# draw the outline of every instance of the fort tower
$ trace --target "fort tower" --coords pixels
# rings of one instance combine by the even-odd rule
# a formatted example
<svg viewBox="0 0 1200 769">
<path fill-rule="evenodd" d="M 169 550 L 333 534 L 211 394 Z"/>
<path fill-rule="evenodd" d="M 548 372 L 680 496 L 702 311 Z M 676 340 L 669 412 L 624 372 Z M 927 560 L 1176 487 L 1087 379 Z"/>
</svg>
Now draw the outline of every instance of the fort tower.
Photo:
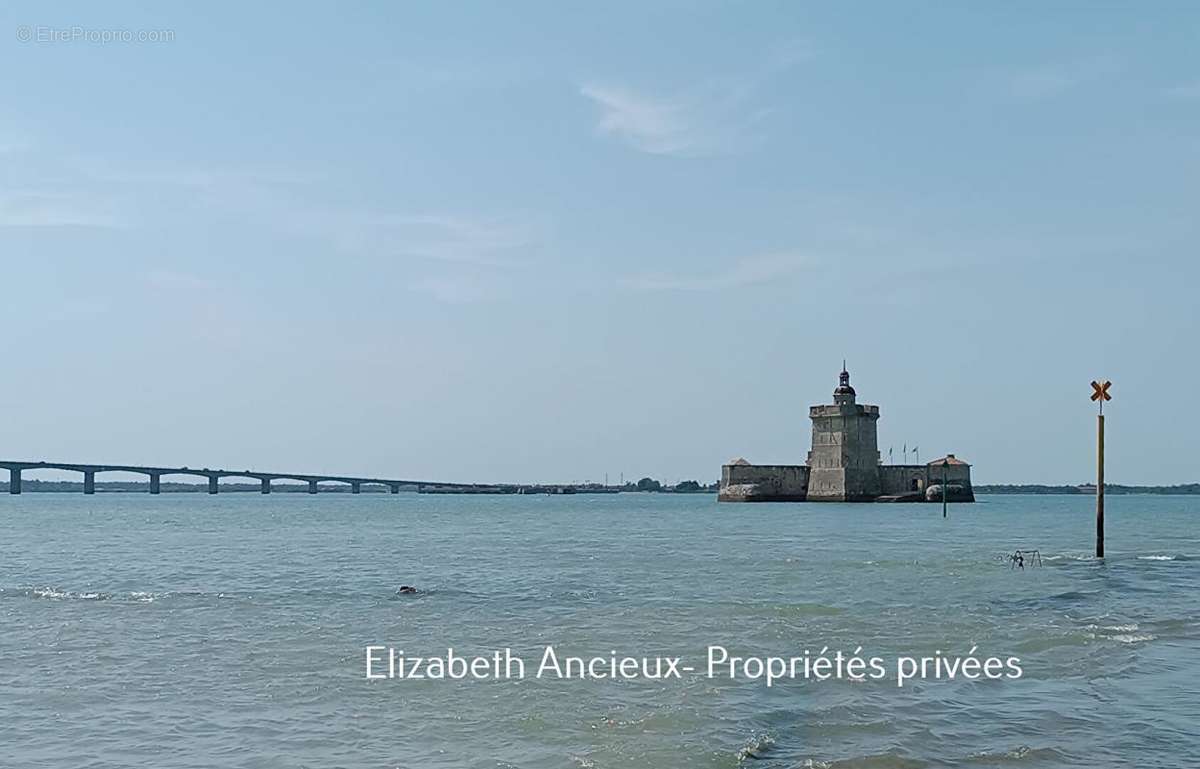
<svg viewBox="0 0 1200 769">
<path fill-rule="evenodd" d="M 851 385 L 849 374 L 844 365 L 834 394 L 834 403 L 809 407 L 812 423 L 812 448 L 808 455 L 809 479 L 806 499 L 813 501 L 860 501 L 873 500 L 881 494 L 877 437 L 878 406 L 857 404 L 855 391 Z"/>
</svg>

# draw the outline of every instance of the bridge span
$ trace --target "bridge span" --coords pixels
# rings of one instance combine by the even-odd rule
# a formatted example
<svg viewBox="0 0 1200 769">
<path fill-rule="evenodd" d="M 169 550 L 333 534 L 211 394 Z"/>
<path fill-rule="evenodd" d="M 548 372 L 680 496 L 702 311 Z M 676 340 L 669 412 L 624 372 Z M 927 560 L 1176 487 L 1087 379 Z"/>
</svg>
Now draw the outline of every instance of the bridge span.
<svg viewBox="0 0 1200 769">
<path fill-rule="evenodd" d="M 55 470 L 80 473 L 83 478 L 83 494 L 94 494 L 96 473 L 119 472 L 146 475 L 149 481 L 149 493 L 160 494 L 160 479 L 164 476 L 190 476 L 208 479 L 208 494 L 218 494 L 220 478 L 245 478 L 259 480 L 262 494 L 271 493 L 271 482 L 277 480 L 307 483 L 309 494 L 316 494 L 320 483 L 336 483 L 349 485 L 351 493 L 359 494 L 363 485 L 386 486 L 392 494 L 397 494 L 402 487 L 453 489 L 465 491 L 497 487 L 493 485 L 448 483 L 367 477 L 295 473 L 283 473 L 203 468 L 71 463 L 57 462 L 0 460 L 0 469 L 7 469 L 9 473 L 9 494 L 20 494 L 22 490 L 22 471 L 27 470 Z"/>
</svg>

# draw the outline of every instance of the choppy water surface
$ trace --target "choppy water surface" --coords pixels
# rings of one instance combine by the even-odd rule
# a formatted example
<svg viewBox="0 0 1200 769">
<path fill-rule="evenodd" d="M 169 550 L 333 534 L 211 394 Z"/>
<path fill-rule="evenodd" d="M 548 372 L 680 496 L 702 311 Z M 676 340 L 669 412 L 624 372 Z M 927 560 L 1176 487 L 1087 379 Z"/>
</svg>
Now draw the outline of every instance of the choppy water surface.
<svg viewBox="0 0 1200 769">
<path fill-rule="evenodd" d="M 949 521 L 932 505 L 718 505 L 708 496 L 446 497 L 408 495 L 28 495 L 0 498 L 0 767 L 739 767 L 1015 767 L 1200 765 L 1200 499 L 1179 497 L 1110 497 L 1107 561 L 1092 560 L 1092 500 L 1069 497 L 989 497 L 974 505 L 951 506 Z M 486 681 L 364 681 L 363 650 L 368 643 L 391 644 L 410 653 L 481 652 L 506 647 L 534 656 L 549 642 L 570 655 L 681 655 L 699 665 L 710 642 L 741 653 L 790 655 L 827 646 L 886 656 L 944 651 L 1021 656 L 1025 675 L 1017 681 L 894 683 L 713 681 L 697 674 L 670 682 Z M 1045 566 L 1014 572 L 1002 556 L 1018 547 L 1040 548 Z M 401 583 L 420 586 L 420 596 L 395 596 Z"/>
</svg>

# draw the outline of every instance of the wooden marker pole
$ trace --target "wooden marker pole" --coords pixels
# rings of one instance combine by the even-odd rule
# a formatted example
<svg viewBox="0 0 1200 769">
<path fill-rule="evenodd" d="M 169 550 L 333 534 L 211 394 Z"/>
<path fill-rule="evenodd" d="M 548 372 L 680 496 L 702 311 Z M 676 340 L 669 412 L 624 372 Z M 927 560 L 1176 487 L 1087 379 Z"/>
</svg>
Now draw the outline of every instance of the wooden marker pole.
<svg viewBox="0 0 1200 769">
<path fill-rule="evenodd" d="M 1105 401 L 1112 400 L 1108 390 L 1111 385 L 1110 381 L 1105 380 L 1102 384 L 1095 381 L 1091 383 L 1094 391 L 1090 399 L 1099 403 L 1099 409 L 1097 427 L 1097 473 L 1096 496 L 1096 557 L 1101 559 L 1105 557 L 1104 508 L 1105 483 L 1104 472 L 1104 424 L 1103 405 Z"/>
</svg>

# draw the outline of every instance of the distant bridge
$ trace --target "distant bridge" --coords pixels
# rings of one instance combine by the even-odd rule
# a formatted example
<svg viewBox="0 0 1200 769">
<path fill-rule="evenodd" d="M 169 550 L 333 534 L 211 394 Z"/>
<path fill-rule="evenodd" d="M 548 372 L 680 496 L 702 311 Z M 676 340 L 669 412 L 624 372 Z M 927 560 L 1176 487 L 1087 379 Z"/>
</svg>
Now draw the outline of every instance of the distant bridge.
<svg viewBox="0 0 1200 769">
<path fill-rule="evenodd" d="M 190 476 L 208 479 L 208 494 L 218 494 L 220 478 L 245 478 L 259 480 L 262 494 L 270 494 L 272 480 L 291 481 L 308 484 L 308 493 L 316 495 L 320 483 L 336 483 L 349 485 L 351 493 L 359 494 L 363 485 L 387 486 L 392 494 L 397 494 L 402 487 L 427 487 L 468 492 L 475 490 L 508 488 L 504 486 L 473 484 L 461 484 L 351 476 L 261 472 L 249 470 L 240 471 L 223 469 L 97 464 L 88 464 L 36 461 L 18 461 L 0 460 L 0 469 L 8 469 L 10 478 L 9 493 L 20 494 L 22 490 L 22 470 L 56 470 L 81 473 L 83 480 L 83 494 L 95 494 L 95 478 L 97 473 L 122 472 L 148 476 L 150 494 L 159 494 L 161 476 Z"/>
</svg>

